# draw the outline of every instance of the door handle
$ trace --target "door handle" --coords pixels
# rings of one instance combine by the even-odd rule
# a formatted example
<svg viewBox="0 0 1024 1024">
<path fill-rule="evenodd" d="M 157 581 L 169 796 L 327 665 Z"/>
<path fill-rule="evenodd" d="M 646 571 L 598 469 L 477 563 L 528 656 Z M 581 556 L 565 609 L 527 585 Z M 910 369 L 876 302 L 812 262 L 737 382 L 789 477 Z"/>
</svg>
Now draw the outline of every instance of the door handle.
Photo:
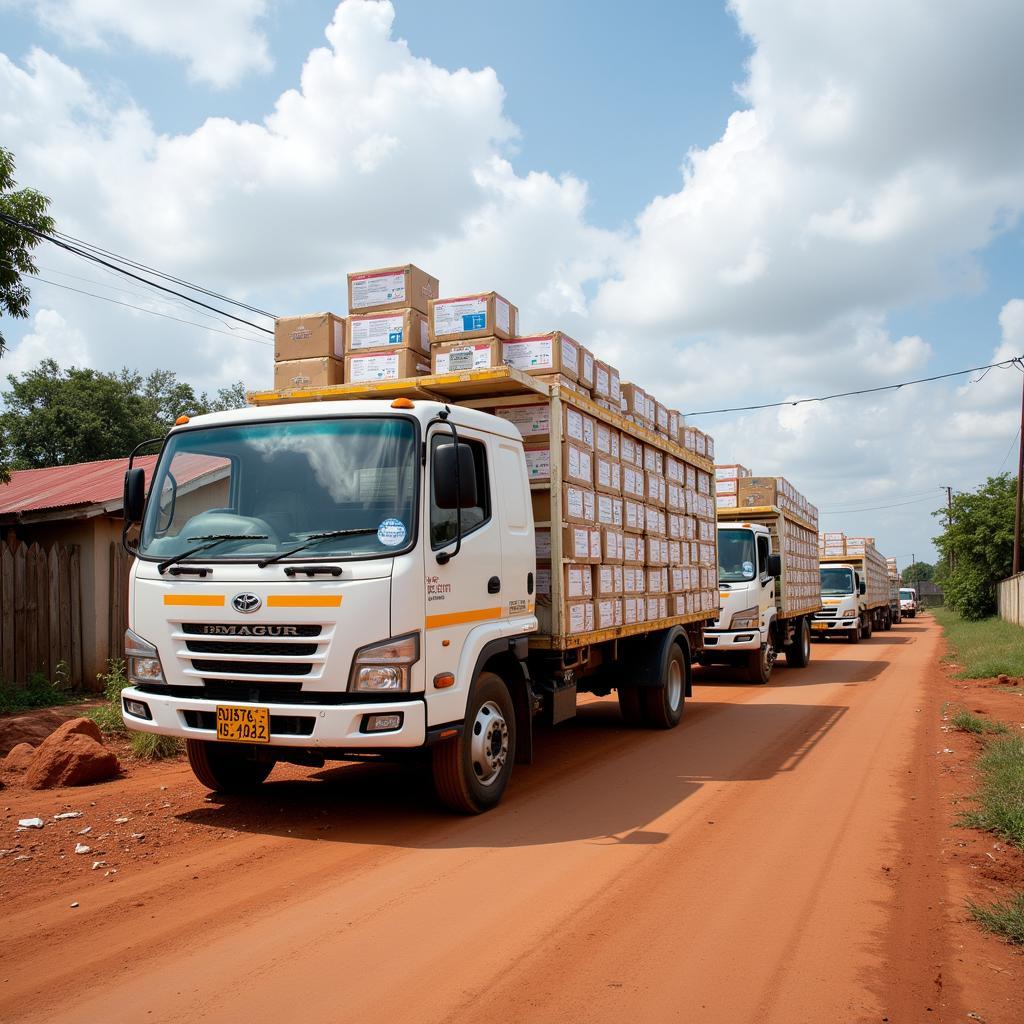
<svg viewBox="0 0 1024 1024">
<path fill-rule="evenodd" d="M 488 581 L 487 588 L 488 593 L 493 594 L 500 592 L 501 586 L 500 578 L 496 576 L 492 576 Z"/>
</svg>

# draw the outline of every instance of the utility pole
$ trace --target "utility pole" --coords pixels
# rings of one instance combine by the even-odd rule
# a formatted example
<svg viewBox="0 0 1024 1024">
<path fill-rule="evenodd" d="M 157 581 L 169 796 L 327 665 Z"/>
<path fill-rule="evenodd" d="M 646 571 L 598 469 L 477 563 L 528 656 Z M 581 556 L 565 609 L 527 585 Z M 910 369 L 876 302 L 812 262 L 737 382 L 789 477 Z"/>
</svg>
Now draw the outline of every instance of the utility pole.
<svg viewBox="0 0 1024 1024">
<path fill-rule="evenodd" d="M 1021 433 L 1019 443 L 1015 513 L 1015 519 L 1012 574 L 1015 575 L 1021 572 L 1021 514 L 1022 492 L 1022 479 L 1024 479 L 1024 375 L 1022 375 Z M 1018 369 L 1021 369 L 1020 361 L 1017 362 Z"/>
</svg>

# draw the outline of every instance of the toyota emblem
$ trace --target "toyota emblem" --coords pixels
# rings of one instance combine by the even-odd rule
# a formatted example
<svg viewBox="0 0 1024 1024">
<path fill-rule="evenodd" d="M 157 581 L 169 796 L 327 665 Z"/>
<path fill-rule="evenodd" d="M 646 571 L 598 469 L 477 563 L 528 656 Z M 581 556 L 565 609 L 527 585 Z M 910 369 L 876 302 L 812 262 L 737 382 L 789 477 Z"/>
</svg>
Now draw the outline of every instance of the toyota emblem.
<svg viewBox="0 0 1024 1024">
<path fill-rule="evenodd" d="M 232 605 L 238 612 L 247 614 L 256 612 L 262 605 L 261 598 L 253 593 L 246 592 L 235 595 L 232 601 Z"/>
</svg>

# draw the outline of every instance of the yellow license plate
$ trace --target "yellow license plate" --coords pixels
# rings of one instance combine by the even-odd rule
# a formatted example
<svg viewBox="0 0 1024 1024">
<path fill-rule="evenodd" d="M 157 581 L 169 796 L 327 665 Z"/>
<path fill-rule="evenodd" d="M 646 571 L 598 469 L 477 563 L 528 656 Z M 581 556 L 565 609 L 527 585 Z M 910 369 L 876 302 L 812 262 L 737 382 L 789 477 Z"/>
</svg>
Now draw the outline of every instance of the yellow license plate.
<svg viewBox="0 0 1024 1024">
<path fill-rule="evenodd" d="M 270 739 L 269 709 L 254 707 L 224 706 L 217 705 L 216 710 L 216 731 L 218 740 L 251 743 L 269 743 Z"/>
<path fill-rule="evenodd" d="M 827 630 L 830 624 L 827 622 L 813 622 L 812 625 L 812 629 L 817 630 Z"/>
</svg>

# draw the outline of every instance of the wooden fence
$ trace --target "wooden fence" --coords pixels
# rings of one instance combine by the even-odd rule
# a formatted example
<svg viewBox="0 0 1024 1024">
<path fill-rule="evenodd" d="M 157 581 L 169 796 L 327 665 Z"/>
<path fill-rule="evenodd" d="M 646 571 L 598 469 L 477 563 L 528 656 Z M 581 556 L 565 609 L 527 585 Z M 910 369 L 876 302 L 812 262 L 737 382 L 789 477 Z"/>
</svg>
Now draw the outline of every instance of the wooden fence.
<svg viewBox="0 0 1024 1024">
<path fill-rule="evenodd" d="M 1002 619 L 1015 624 L 1024 626 L 1024 572 L 999 582 L 997 586 L 997 600 L 998 614 Z"/>
<path fill-rule="evenodd" d="M 47 550 L 37 545 L 0 543 L 0 683 L 22 687 L 32 675 L 38 673 L 53 681 L 65 673 L 69 683 L 76 688 L 83 686 L 81 574 L 79 546 L 55 546 Z"/>
<path fill-rule="evenodd" d="M 108 624 L 108 658 L 124 658 L 124 639 L 128 624 L 129 571 L 133 560 L 132 556 L 126 552 L 120 542 L 111 542 L 109 560 L 110 606 Z"/>
</svg>

